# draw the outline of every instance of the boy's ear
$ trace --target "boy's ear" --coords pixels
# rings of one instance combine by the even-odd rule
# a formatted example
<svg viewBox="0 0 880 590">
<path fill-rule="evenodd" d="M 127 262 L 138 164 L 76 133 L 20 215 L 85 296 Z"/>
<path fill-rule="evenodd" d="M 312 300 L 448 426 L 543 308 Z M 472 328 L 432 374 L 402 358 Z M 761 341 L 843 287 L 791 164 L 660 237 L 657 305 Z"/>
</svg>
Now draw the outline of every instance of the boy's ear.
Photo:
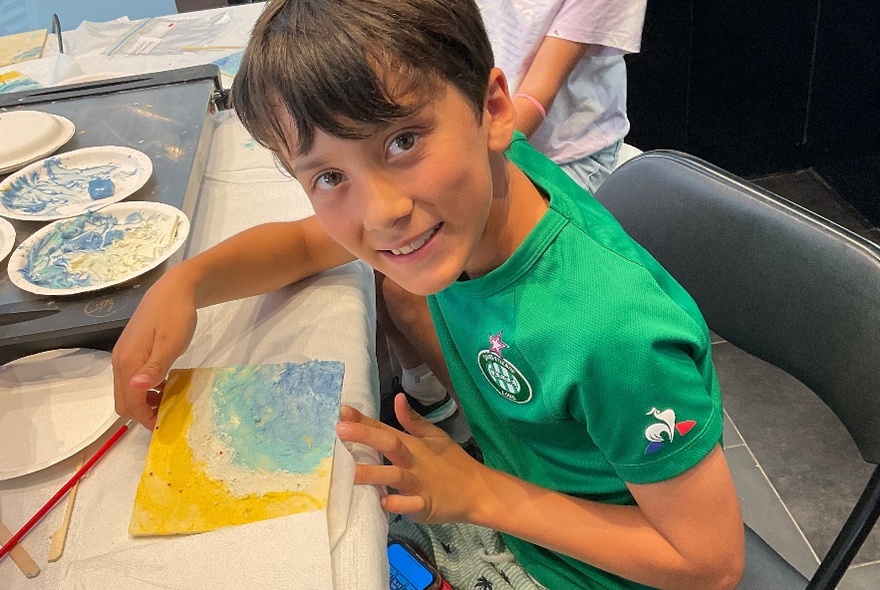
<svg viewBox="0 0 880 590">
<path fill-rule="evenodd" d="M 510 145 L 513 133 L 516 127 L 516 111 L 509 93 L 506 77 L 499 68 L 493 68 L 489 73 L 485 112 L 484 115 L 487 119 L 488 127 L 488 146 L 491 151 L 503 152 Z"/>
</svg>

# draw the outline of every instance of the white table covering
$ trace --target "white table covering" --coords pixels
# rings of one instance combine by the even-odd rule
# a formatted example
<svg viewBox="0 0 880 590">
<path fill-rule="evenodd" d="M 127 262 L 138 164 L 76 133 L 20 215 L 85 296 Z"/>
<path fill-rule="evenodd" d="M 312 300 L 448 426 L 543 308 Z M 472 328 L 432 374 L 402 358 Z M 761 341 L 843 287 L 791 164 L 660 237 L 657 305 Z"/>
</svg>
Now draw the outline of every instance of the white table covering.
<svg viewBox="0 0 880 590">
<path fill-rule="evenodd" d="M 175 366 L 181 367 L 271 363 L 305 357 L 345 362 L 342 400 L 373 416 L 378 414 L 378 376 L 375 361 L 375 308 L 372 270 L 358 261 L 264 296 L 215 306 L 200 311 L 200 323 L 191 347 Z M 151 434 L 138 426 L 124 436 L 81 482 L 64 555 L 57 563 L 46 563 L 50 534 L 61 524 L 64 500 L 27 535 L 22 543 L 43 570 L 37 578 L 27 579 L 7 556 L 0 563 L 0 588 L 23 589 L 127 587 L 126 578 L 157 564 L 126 562 L 146 543 L 178 543 L 187 539 L 133 539 L 126 533 L 135 491 Z M 215 136 L 203 180 L 188 257 L 245 228 L 267 221 L 299 219 L 312 213 L 311 208 L 299 185 L 276 170 L 270 154 L 255 144 L 232 114 L 224 112 L 217 114 Z M 320 588 L 384 590 L 388 585 L 386 552 L 387 526 L 376 488 L 350 485 L 351 463 L 337 459 L 343 475 L 334 472 L 331 494 L 332 579 Z M 280 519 L 239 527 L 238 534 L 220 532 L 232 545 L 227 555 L 199 555 L 171 548 L 185 545 L 155 545 L 156 556 L 177 555 L 177 560 L 164 559 L 163 584 L 142 585 L 151 588 L 186 588 L 187 576 L 210 564 L 211 584 L 224 580 L 241 588 L 274 586 L 285 587 L 284 572 L 303 565 L 285 548 L 285 539 L 295 540 L 295 531 Z M 126 73 L 165 69 L 210 62 L 224 54 L 219 52 L 158 56 L 105 57 L 93 52 L 77 57 L 75 41 L 103 26 L 85 22 L 80 28 L 65 35 L 65 50 L 70 35 L 70 56 L 53 55 L 51 42 L 44 58 L 0 69 L 0 75 L 13 69 L 29 74 L 33 79 L 56 80 L 88 73 L 117 72 Z M 0 482 L 0 520 L 14 532 L 75 472 L 76 457 L 36 473 Z M 242 45 L 262 5 L 245 6 L 167 17 L 182 20 L 228 16 L 226 24 L 218 33 L 216 44 Z M 351 450 L 358 461 L 378 461 L 376 453 L 362 447 Z M 260 567 L 260 574 L 239 579 L 243 564 Z M 115 428 L 86 451 L 93 453 Z M 131 25 L 115 21 L 105 25 L 109 29 Z"/>
</svg>

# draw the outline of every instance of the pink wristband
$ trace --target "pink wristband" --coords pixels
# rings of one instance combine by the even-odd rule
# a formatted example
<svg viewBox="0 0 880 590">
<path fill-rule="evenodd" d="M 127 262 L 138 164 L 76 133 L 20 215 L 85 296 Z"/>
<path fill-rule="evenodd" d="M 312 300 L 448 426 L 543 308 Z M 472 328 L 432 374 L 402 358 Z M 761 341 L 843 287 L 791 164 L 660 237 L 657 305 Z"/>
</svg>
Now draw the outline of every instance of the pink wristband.
<svg viewBox="0 0 880 590">
<path fill-rule="evenodd" d="M 527 100 L 538 110 L 541 115 L 542 119 L 546 117 L 546 111 L 544 107 L 536 98 L 529 94 L 523 93 L 518 93 L 514 95 L 514 98 L 523 98 Z"/>
</svg>

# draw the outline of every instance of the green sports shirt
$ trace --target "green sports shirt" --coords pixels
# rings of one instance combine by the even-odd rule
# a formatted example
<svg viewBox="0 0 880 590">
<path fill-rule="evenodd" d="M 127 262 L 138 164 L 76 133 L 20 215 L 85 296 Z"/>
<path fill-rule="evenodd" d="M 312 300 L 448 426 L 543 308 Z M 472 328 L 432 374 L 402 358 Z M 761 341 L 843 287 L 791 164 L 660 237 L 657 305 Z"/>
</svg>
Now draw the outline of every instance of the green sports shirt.
<svg viewBox="0 0 880 590">
<path fill-rule="evenodd" d="M 610 213 L 549 160 L 532 148 L 521 134 L 516 135 L 507 155 L 549 199 L 549 209 L 508 261 L 482 277 L 459 281 L 428 299 L 450 375 L 486 464 L 548 489 L 605 503 L 634 504 L 625 482 L 640 484 L 669 480 L 696 465 L 722 440 L 721 396 L 711 356 L 710 334 L 696 304 L 678 283 L 624 231 Z M 549 589 L 587 588 L 626 589 L 643 587 L 576 560 L 505 534 L 505 541 L 530 574 Z"/>
</svg>

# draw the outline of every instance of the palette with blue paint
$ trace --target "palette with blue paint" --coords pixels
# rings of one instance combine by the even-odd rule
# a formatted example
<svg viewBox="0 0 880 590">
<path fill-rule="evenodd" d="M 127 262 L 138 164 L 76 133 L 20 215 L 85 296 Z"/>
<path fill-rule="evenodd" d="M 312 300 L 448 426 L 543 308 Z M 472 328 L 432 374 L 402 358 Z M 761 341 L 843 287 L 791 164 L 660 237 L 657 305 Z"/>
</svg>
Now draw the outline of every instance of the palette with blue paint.
<svg viewBox="0 0 880 590">
<path fill-rule="evenodd" d="M 16 234 L 14 226 L 8 221 L 0 216 L 0 260 L 4 259 L 12 250 L 15 245 Z"/>
<path fill-rule="evenodd" d="M 184 244 L 189 231 L 189 220 L 180 209 L 162 203 L 133 201 L 112 204 L 97 211 L 88 211 L 74 218 L 58 220 L 40 229 L 23 242 L 10 256 L 8 274 L 12 283 L 24 290 L 41 295 L 71 295 L 100 289 L 128 281 L 154 268 L 166 260 Z"/>
<path fill-rule="evenodd" d="M 132 148 L 121 146 L 98 146 L 75 150 L 49 157 L 23 168 L 0 183 L 0 216 L 23 220 L 51 221 L 75 216 L 88 211 L 93 211 L 122 200 L 139 190 L 152 175 L 152 162 L 146 154 Z"/>
</svg>

